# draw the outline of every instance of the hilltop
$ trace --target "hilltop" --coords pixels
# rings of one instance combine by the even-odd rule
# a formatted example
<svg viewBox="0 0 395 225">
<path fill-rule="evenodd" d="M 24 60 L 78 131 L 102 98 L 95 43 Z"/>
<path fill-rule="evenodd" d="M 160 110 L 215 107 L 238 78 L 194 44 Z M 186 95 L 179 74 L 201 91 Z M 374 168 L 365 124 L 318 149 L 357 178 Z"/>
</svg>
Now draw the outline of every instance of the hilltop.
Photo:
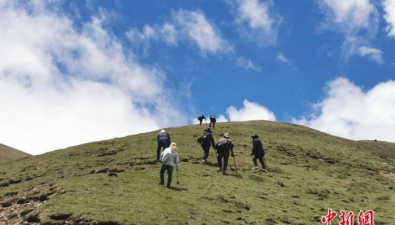
<svg viewBox="0 0 395 225">
<path fill-rule="evenodd" d="M 235 171 L 230 171 L 228 176 L 217 173 L 213 150 L 211 150 L 208 165 L 201 164 L 202 151 L 196 140 L 201 135 L 204 128 L 197 125 L 167 129 L 173 141 L 177 142 L 182 161 L 180 166 L 179 185 L 174 182 L 174 189 L 168 189 L 158 185 L 160 164 L 155 161 L 157 131 L 115 139 L 85 144 L 0 165 L 0 224 L 20 224 L 22 219 L 30 224 L 221 224 L 321 224 L 320 220 L 330 207 L 340 215 L 340 210 L 353 211 L 356 216 L 360 210 L 375 210 L 375 224 L 393 224 L 395 212 L 394 180 L 395 168 L 394 159 L 390 157 L 395 151 L 394 144 L 371 141 L 353 141 L 333 136 L 305 127 L 291 124 L 263 121 L 249 121 L 251 122 L 219 123 L 213 132 L 216 142 L 221 134 L 228 132 L 235 145 L 236 161 L 239 175 L 235 176 Z M 251 148 L 251 137 L 252 133 L 258 133 L 263 141 L 266 149 L 269 172 L 252 171 Z M 337 218 L 332 222 L 338 224 L 341 220 Z M 230 165 L 234 162 L 230 157 Z"/>
<path fill-rule="evenodd" d="M 0 144 L 0 163 L 3 163 L 12 161 L 26 157 L 30 156 L 30 154 L 26 153 L 16 149 L 10 147 L 2 144 Z"/>
</svg>

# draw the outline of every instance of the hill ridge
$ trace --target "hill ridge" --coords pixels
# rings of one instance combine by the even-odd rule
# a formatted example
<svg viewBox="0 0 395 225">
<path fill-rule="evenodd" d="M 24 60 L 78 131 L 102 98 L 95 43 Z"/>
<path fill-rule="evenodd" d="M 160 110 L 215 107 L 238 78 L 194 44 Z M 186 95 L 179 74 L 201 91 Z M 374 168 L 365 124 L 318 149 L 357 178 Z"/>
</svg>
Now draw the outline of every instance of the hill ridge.
<svg viewBox="0 0 395 225">
<path fill-rule="evenodd" d="M 3 163 L 5 163 L 20 159 L 30 156 L 30 154 L 24 152 L 8 146 L 0 143 L 0 164 Z"/>
<path fill-rule="evenodd" d="M 368 143 L 347 140 L 300 126 L 264 121 L 251 121 L 235 123 L 219 123 L 213 131 L 216 142 L 221 134 L 228 132 L 235 145 L 236 160 L 239 177 L 232 170 L 227 177 L 216 172 L 215 154 L 211 148 L 208 164 L 201 164 L 200 160 L 203 153 L 196 140 L 202 133 L 205 126 L 200 127 L 196 125 L 167 129 L 173 141 L 178 143 L 181 159 L 179 179 L 180 185 L 173 184 L 173 190 L 158 186 L 160 165 L 155 161 L 156 139 L 157 131 L 85 144 L 36 156 L 13 163 L 0 165 L 0 200 L 3 222 L 17 223 L 27 221 L 32 224 L 63 224 L 68 223 L 91 224 L 318 224 L 330 207 L 337 211 L 344 209 L 356 213 L 360 210 L 375 210 L 376 224 L 390 224 L 395 218 L 395 198 L 393 194 L 394 181 L 391 177 L 395 172 L 393 159 L 374 153 L 377 142 Z M 266 148 L 269 172 L 252 171 L 251 147 L 251 136 L 254 132 L 259 134 Z M 12 217 L 12 212 L 16 212 L 16 216 Z"/>
</svg>

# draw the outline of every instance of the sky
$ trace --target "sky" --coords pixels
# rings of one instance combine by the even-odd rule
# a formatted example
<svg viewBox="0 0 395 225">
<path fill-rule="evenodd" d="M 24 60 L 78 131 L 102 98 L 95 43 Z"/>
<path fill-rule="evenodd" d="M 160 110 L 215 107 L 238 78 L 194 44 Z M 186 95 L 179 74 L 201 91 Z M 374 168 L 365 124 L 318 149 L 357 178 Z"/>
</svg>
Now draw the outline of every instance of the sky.
<svg viewBox="0 0 395 225">
<path fill-rule="evenodd" d="M 171 1 L 137 0 L 0 0 L 0 142 L 35 155 L 79 144 L 171 127 L 197 123 L 198 114 L 216 115 L 218 122 L 257 120 L 266 120 L 300 124 L 334 135 L 354 140 L 379 140 L 395 142 L 395 7 L 395 0 L 275 0 L 175 0 Z"/>
</svg>

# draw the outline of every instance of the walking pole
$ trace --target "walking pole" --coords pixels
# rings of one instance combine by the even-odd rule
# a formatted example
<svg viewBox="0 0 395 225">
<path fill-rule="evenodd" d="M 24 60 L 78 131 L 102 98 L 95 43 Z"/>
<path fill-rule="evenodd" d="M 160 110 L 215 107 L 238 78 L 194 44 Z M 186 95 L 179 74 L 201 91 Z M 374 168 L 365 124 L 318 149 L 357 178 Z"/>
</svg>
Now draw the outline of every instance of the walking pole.
<svg viewBox="0 0 395 225">
<path fill-rule="evenodd" d="M 178 167 L 176 171 L 177 179 L 177 186 L 179 183 L 179 179 L 178 181 L 179 174 Z"/>
<path fill-rule="evenodd" d="M 237 169 L 235 160 L 234 153 L 233 155 L 232 158 L 233 156 L 234 165 L 236 173 L 237 176 Z"/>
</svg>

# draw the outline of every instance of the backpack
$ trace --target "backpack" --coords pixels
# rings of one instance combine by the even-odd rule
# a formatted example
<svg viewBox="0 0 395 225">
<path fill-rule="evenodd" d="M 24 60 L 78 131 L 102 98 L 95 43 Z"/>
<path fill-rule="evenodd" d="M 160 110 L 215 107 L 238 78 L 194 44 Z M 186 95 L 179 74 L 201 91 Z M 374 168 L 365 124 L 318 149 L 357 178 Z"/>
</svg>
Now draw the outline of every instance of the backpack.
<svg viewBox="0 0 395 225">
<path fill-rule="evenodd" d="M 228 142 L 222 142 L 220 141 L 215 144 L 215 149 L 218 151 L 224 149 L 229 149 L 229 147 Z"/>
<path fill-rule="evenodd" d="M 198 138 L 197 141 L 197 142 L 201 144 L 205 144 L 209 142 L 210 141 L 207 133 L 206 135 L 202 135 L 204 136 Z"/>
</svg>

